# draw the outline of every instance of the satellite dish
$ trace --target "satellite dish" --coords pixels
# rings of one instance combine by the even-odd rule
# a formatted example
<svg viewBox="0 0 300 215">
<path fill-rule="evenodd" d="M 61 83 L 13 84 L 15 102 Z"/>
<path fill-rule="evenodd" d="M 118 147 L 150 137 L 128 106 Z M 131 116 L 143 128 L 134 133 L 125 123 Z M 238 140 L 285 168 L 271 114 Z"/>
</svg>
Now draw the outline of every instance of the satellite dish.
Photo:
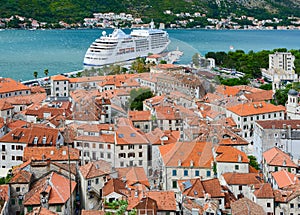
<svg viewBox="0 0 300 215">
<path fill-rule="evenodd" d="M 105 36 L 106 36 L 106 31 L 102 31 L 102 35 Z"/>
</svg>

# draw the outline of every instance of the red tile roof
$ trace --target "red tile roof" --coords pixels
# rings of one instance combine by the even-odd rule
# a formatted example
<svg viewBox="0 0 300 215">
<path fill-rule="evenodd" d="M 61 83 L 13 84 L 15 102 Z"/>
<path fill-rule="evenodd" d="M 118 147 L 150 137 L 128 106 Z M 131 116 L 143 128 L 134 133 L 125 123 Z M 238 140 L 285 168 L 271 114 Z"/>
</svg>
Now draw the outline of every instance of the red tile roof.
<svg viewBox="0 0 300 215">
<path fill-rule="evenodd" d="M 256 123 L 260 126 L 265 129 L 287 129 L 290 125 L 291 129 L 300 129 L 300 120 L 292 119 L 294 120 L 268 120 L 256 121 Z"/>
<path fill-rule="evenodd" d="M 46 147 L 25 147 L 23 157 L 23 161 L 34 160 L 38 160 L 40 161 L 49 159 L 52 161 L 68 161 L 68 151 L 69 149 L 70 160 L 73 161 L 79 161 L 80 156 L 79 155 L 79 150 L 74 148 L 68 148 L 67 146 L 59 147 L 60 148 L 54 147 L 48 147 L 44 146 Z"/>
<path fill-rule="evenodd" d="M 43 192 L 47 192 L 49 193 L 49 197 L 48 201 L 49 205 L 58 204 L 65 204 L 70 197 L 70 193 L 74 192 L 76 186 L 76 182 L 72 181 L 71 182 L 71 191 L 70 188 L 70 180 L 65 177 L 54 172 L 51 172 L 51 173 L 38 180 L 37 182 L 33 184 L 29 192 L 25 194 L 24 203 L 23 201 L 24 206 L 35 205 L 40 205 L 41 200 L 40 199 L 40 193 Z"/>
<path fill-rule="evenodd" d="M 12 109 L 15 107 L 11 105 L 11 104 L 4 100 L 0 100 L 0 110 L 2 111 Z"/>
<path fill-rule="evenodd" d="M 143 167 L 128 167 L 126 168 L 117 168 L 116 171 L 117 169 L 119 179 L 123 180 L 124 179 L 126 180 L 126 184 L 130 186 L 131 186 L 138 183 L 142 184 L 148 187 L 150 187 L 150 184 L 146 175 L 145 171 Z"/>
<path fill-rule="evenodd" d="M 232 203 L 231 204 L 232 215 L 262 215 L 266 214 L 264 210 L 261 206 L 246 198 L 242 198 Z"/>
<path fill-rule="evenodd" d="M 114 143 L 114 135 L 112 134 L 102 134 L 99 136 L 91 136 L 85 135 L 79 136 L 74 138 L 75 141 L 87 141 L 91 142 L 106 143 Z"/>
<path fill-rule="evenodd" d="M 263 156 L 266 161 L 267 164 L 273 166 L 291 167 L 298 168 L 298 165 L 293 162 L 288 154 L 285 153 L 278 148 L 276 147 L 274 147 L 268 150 L 263 153 Z"/>
<path fill-rule="evenodd" d="M 228 185 L 246 185 L 259 184 L 263 183 L 263 181 L 260 176 L 259 174 L 255 173 L 237 173 L 235 172 L 231 173 L 227 172 L 229 173 L 225 173 L 221 176 L 223 176 Z"/>
<path fill-rule="evenodd" d="M 285 107 L 280 105 L 278 106 L 276 106 L 272 104 L 264 102 L 248 102 L 250 103 L 241 104 L 231 107 L 227 108 L 227 110 L 232 112 L 240 116 L 246 116 L 262 114 L 269 113 L 285 111 Z"/>
<path fill-rule="evenodd" d="M 255 102 L 259 102 L 271 100 L 273 99 L 273 90 L 264 90 L 266 91 L 257 92 L 249 94 L 244 94 L 245 97 L 250 101 Z"/>
<path fill-rule="evenodd" d="M 149 111 L 130 111 L 128 112 L 129 118 L 130 120 L 134 122 L 137 121 L 150 121 L 151 119 L 151 112 Z"/>
<path fill-rule="evenodd" d="M 0 186 L 0 200 L 4 201 L 8 201 L 9 199 L 9 197 L 10 195 L 8 191 L 9 191 L 9 185 L 5 184 L 1 185 Z M 1 213 L 1 209 L 0 207 L 0 211 Z"/>
<path fill-rule="evenodd" d="M 210 197 L 215 198 L 224 197 L 224 193 L 222 192 L 222 188 L 218 179 L 217 178 L 213 179 L 205 180 L 201 181 L 198 177 L 197 179 L 185 180 L 180 180 L 178 181 L 179 187 L 183 195 L 190 196 L 188 197 L 195 198 L 204 198 L 206 194 L 210 196 Z M 190 188 L 186 188 L 186 183 L 190 183 L 192 185 Z"/>
<path fill-rule="evenodd" d="M 105 215 L 105 211 L 95 210 L 82 210 L 81 213 L 81 215 Z"/>
<path fill-rule="evenodd" d="M 296 175 L 285 170 L 283 170 L 276 172 L 272 172 L 271 174 L 279 188 L 283 188 L 288 186 L 296 184 L 300 184 L 300 182 L 297 176 Z"/>
<path fill-rule="evenodd" d="M 127 188 L 126 187 L 126 183 L 119 179 L 112 178 L 104 185 L 103 190 L 103 197 L 105 197 L 110 194 L 114 192 L 125 196 L 129 192 Z"/>
<path fill-rule="evenodd" d="M 172 191 L 147 191 L 149 192 L 145 192 L 145 195 L 150 198 L 156 201 L 157 202 L 158 210 L 159 211 L 176 211 L 176 206 L 175 193 Z"/>
<path fill-rule="evenodd" d="M 23 170 L 18 171 L 16 174 L 15 173 L 9 182 L 11 184 L 28 184 L 30 183 L 32 178 L 32 174 L 30 172 Z"/>
<path fill-rule="evenodd" d="M 70 79 L 65 76 L 61 75 L 57 75 L 55 76 L 51 76 L 51 80 L 56 81 L 70 81 L 68 80 Z"/>
<path fill-rule="evenodd" d="M 105 175 L 110 174 L 112 171 L 112 167 L 110 163 L 104 160 L 100 160 L 96 161 L 90 162 L 89 163 L 83 166 L 79 167 L 79 171 L 80 171 L 82 175 L 85 179 L 89 179 Z"/>
<path fill-rule="evenodd" d="M 180 137 L 180 131 L 167 130 L 163 131 L 159 128 L 155 128 L 154 130 L 148 133 L 146 133 L 146 137 L 149 141 L 151 144 L 156 145 L 165 145 L 179 141 Z"/>
<path fill-rule="evenodd" d="M 35 126 L 27 128 L 17 128 L 11 131 L 7 134 L 0 138 L 0 142 L 13 143 L 21 143 L 34 144 L 34 139 L 37 138 L 37 145 L 49 146 L 51 145 L 55 146 L 56 145 L 59 133 L 59 130 L 57 129 L 46 127 L 39 126 L 35 125 Z M 42 143 L 44 139 L 45 143 Z"/>
<path fill-rule="evenodd" d="M 271 186 L 271 184 L 267 183 L 264 183 L 260 184 L 255 184 L 254 186 L 255 192 L 254 190 L 254 195 L 258 198 L 274 198 L 273 190 Z"/>
<path fill-rule="evenodd" d="M 148 144 L 148 141 L 145 136 L 142 132 L 135 128 L 133 126 L 129 119 L 121 118 L 119 118 L 119 119 L 116 130 L 116 144 L 118 145 L 137 144 Z"/>
<path fill-rule="evenodd" d="M 217 155 L 215 159 L 218 162 L 244 163 L 248 163 L 249 161 L 249 160 L 246 154 L 243 152 L 233 147 L 229 146 L 217 146 L 215 149 Z"/>
<path fill-rule="evenodd" d="M 177 167 L 180 162 L 182 167 L 190 167 L 192 163 L 193 167 L 198 167 L 211 168 L 211 162 L 213 161 L 213 157 L 211 149 L 212 145 L 208 142 L 177 142 L 177 143 L 160 146 L 159 149 L 163 159 L 165 167 L 166 166 Z"/>
<path fill-rule="evenodd" d="M 10 78 L 0 78 L 0 94 L 12 92 L 17 91 L 21 91 L 26 90 L 30 91 L 30 88 Z"/>
</svg>

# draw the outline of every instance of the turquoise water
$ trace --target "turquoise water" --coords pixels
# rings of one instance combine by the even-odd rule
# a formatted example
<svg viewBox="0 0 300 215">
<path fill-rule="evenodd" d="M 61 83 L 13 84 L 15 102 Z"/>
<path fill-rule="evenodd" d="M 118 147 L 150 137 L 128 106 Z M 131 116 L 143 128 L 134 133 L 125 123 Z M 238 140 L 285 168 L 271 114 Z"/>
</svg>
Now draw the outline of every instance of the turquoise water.
<svg viewBox="0 0 300 215">
<path fill-rule="evenodd" d="M 37 71 L 40 77 L 44 76 L 44 70 L 48 69 L 50 75 L 58 74 L 82 69 L 83 58 L 88 47 L 95 39 L 101 35 L 102 30 L 92 29 L 85 29 L 83 30 L 39 30 L 35 31 L 17 30 L 10 30 L 0 31 L 0 76 L 5 77 L 11 77 L 17 80 L 24 80 L 33 79 L 33 72 Z M 300 49 L 300 31 L 282 31 L 236 30 L 168 30 L 171 42 L 168 50 L 173 50 L 177 48 L 185 53 L 179 62 L 185 64 L 190 63 L 192 55 L 198 52 L 203 55 L 209 51 L 229 51 L 229 47 L 232 46 L 236 49 L 241 49 L 247 52 L 251 50 L 257 51 L 265 49 L 283 48 L 292 49 Z M 113 30 L 105 30 L 109 33 Z M 124 32 L 129 32 L 129 29 Z"/>
</svg>

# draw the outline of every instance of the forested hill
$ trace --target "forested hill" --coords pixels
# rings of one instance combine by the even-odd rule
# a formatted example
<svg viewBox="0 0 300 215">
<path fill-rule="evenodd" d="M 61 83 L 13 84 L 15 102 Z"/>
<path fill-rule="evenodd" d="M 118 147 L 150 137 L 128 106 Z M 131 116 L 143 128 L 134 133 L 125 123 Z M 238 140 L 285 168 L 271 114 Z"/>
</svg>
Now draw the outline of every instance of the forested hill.
<svg viewBox="0 0 300 215">
<path fill-rule="evenodd" d="M 259 19 L 265 19 L 275 17 L 281 18 L 293 15 L 300 17 L 300 0 L 1 0 L 0 9 L 2 18 L 17 14 L 17 15 L 34 18 L 40 21 L 55 22 L 62 20 L 69 22 L 81 21 L 86 17 L 91 17 L 94 12 L 126 12 L 147 19 L 153 19 L 156 21 L 169 22 L 176 19 L 176 15 L 165 15 L 163 11 L 170 10 L 174 14 L 182 12 L 187 12 L 192 13 L 196 12 L 205 13 L 207 17 L 216 18 L 225 17 L 231 13 L 234 13 L 238 16 L 244 15 L 253 16 Z"/>
</svg>

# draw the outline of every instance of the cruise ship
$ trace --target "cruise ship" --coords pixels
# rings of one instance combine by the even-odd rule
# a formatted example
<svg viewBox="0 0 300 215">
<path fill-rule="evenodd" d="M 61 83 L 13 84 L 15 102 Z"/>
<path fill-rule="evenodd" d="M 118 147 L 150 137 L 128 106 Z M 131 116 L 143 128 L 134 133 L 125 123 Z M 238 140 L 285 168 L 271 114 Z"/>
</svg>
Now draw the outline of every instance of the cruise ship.
<svg viewBox="0 0 300 215">
<path fill-rule="evenodd" d="M 120 29 L 115 29 L 111 34 L 107 35 L 105 31 L 102 32 L 102 36 L 94 41 L 88 49 L 85 55 L 83 63 L 85 67 L 100 67 L 106 65 L 134 60 L 138 57 L 146 57 L 149 53 L 156 54 L 163 52 L 166 48 L 170 42 L 169 38 L 168 33 L 162 30 L 153 28 L 153 24 L 152 27 L 148 29 L 138 29 L 132 30 L 130 34 L 126 34 Z"/>
</svg>

